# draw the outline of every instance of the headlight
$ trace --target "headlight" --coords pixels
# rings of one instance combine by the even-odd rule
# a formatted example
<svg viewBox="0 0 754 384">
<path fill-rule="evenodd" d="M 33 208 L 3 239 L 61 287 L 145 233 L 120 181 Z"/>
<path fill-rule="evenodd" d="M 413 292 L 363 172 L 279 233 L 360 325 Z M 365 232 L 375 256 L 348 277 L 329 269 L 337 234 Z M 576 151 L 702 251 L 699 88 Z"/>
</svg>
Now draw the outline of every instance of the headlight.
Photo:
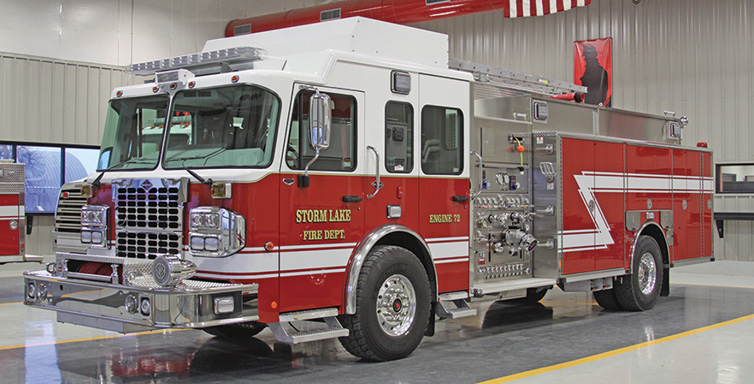
<svg viewBox="0 0 754 384">
<path fill-rule="evenodd" d="M 224 257 L 235 253 L 244 248 L 246 235 L 245 220 L 240 214 L 220 207 L 198 207 L 190 211 L 189 243 L 192 255 L 211 257 Z"/>
<path fill-rule="evenodd" d="M 101 247 L 105 246 L 107 242 L 108 207 L 103 205 L 86 205 L 82 207 L 81 214 L 81 230 L 80 234 L 81 242 L 83 243 Z"/>
<path fill-rule="evenodd" d="M 90 226 L 102 226 L 107 224 L 107 217 L 108 207 L 103 205 L 83 205 L 81 212 L 81 225 Z"/>
</svg>

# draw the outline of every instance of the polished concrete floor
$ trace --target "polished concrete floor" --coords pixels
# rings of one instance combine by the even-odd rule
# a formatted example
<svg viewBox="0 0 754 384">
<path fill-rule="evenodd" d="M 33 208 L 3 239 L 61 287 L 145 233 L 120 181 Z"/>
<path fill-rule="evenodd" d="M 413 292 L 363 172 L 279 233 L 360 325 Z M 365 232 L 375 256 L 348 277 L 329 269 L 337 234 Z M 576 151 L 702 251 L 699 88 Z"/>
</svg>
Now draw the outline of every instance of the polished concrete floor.
<svg viewBox="0 0 754 384">
<path fill-rule="evenodd" d="M 292 346 L 277 343 L 268 329 L 255 338 L 235 343 L 218 340 L 201 331 L 185 330 L 124 335 L 55 322 L 55 313 L 22 306 L 22 273 L 24 269 L 42 268 L 40 264 L 9 264 L 0 266 L 0 383 L 170 383 L 179 382 L 224 383 L 242 382 L 319 383 L 500 383 L 504 382 L 527 383 L 754 383 L 754 263 L 717 262 L 674 269 L 671 274 L 671 296 L 662 298 L 653 310 L 641 313 L 606 311 L 597 306 L 590 294 L 551 291 L 539 305 L 520 305 L 503 302 L 475 304 L 480 309 L 478 317 L 438 322 L 437 335 L 425 339 L 416 351 L 404 360 L 382 363 L 367 363 L 352 357 L 334 340 Z"/>
</svg>

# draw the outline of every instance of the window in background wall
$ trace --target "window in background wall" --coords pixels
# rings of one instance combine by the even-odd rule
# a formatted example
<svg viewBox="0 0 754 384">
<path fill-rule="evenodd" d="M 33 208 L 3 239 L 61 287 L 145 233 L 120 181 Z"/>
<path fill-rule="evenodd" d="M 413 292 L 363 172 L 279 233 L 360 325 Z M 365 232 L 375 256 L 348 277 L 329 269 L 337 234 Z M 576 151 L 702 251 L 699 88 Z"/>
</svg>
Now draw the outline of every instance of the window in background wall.
<svg viewBox="0 0 754 384">
<path fill-rule="evenodd" d="M 99 154 L 99 149 L 79 148 L 64 148 L 65 158 L 65 183 L 81 179 L 96 171 Z"/>
<path fill-rule="evenodd" d="M 13 155 L 13 146 L 11 145 L 0 145 L 0 160 L 11 160 L 14 158 Z"/>
<path fill-rule="evenodd" d="M 61 147 L 24 146 L 17 146 L 16 162 L 25 164 L 25 191 L 26 213 L 50 213 L 54 212 L 58 194 L 61 187 Z"/>
<path fill-rule="evenodd" d="M 99 153 L 99 149 L 95 147 L 88 147 L 39 144 L 41 145 L 21 145 L 0 143 L 0 160 L 15 160 L 16 163 L 25 163 L 25 205 L 27 214 L 51 214 L 55 213 L 57 198 L 62 184 L 84 178 L 89 174 L 95 172 Z"/>
<path fill-rule="evenodd" d="M 750 194 L 754 193 L 754 164 L 721 164 L 717 165 L 717 172 L 716 193 L 741 193 Z"/>
</svg>

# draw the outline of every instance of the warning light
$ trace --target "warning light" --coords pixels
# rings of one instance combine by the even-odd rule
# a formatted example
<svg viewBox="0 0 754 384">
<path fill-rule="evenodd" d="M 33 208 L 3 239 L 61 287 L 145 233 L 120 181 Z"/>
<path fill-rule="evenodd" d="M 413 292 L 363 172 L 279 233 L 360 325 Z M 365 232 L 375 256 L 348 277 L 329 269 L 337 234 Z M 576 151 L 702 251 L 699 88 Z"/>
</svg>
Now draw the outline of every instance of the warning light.
<svg viewBox="0 0 754 384">
<path fill-rule="evenodd" d="M 277 306 L 277 302 L 273 301 L 272 303 L 271 301 L 271 307 L 272 309 L 276 309 L 278 305 Z"/>
<path fill-rule="evenodd" d="M 707 142 L 698 142 L 696 146 L 702 148 L 708 148 L 708 146 Z"/>
<path fill-rule="evenodd" d="M 275 248 L 274 243 L 267 241 L 264 246 L 265 250 L 270 251 L 271 251 Z"/>
</svg>

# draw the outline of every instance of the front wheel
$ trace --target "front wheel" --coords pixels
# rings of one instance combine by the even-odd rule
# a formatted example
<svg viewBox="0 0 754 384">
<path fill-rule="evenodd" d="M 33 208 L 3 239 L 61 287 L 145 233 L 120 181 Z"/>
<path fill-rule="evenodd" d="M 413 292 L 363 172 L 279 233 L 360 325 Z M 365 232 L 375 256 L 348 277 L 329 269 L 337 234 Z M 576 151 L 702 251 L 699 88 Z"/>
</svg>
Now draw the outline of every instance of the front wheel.
<svg viewBox="0 0 754 384">
<path fill-rule="evenodd" d="M 342 316 L 341 320 L 344 326 L 350 330 L 349 336 L 340 338 L 341 343 L 347 351 L 355 356 L 368 360 L 383 361 L 403 358 L 413 352 L 420 343 L 427 328 L 430 316 L 430 290 L 428 277 L 421 263 L 415 255 L 403 248 L 395 246 L 376 246 L 368 255 L 360 271 L 356 296 L 356 314 Z"/>
<path fill-rule="evenodd" d="M 660 247 L 655 239 L 649 236 L 642 236 L 638 238 L 632 263 L 632 273 L 628 276 L 624 277 L 623 281 L 616 284 L 614 288 L 617 301 L 623 309 L 635 311 L 642 311 L 651 309 L 655 304 L 662 288 L 663 280 L 663 265 Z"/>
</svg>

